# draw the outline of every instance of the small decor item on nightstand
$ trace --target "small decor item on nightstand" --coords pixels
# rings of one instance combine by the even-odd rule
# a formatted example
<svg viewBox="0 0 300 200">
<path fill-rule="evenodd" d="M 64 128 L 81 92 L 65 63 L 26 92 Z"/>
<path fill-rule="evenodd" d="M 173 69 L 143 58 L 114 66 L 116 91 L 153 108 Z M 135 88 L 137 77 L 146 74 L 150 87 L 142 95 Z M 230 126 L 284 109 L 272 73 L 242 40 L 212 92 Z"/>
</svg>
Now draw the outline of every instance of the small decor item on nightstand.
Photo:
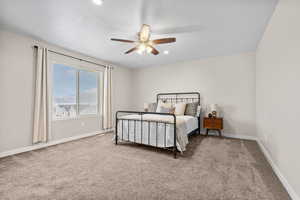
<svg viewBox="0 0 300 200">
<path fill-rule="evenodd" d="M 208 116 L 210 118 L 214 117 L 213 116 L 212 113 L 209 113 Z"/>
<path fill-rule="evenodd" d="M 217 112 L 216 111 L 212 111 L 212 117 L 215 118 L 217 117 Z"/>
</svg>

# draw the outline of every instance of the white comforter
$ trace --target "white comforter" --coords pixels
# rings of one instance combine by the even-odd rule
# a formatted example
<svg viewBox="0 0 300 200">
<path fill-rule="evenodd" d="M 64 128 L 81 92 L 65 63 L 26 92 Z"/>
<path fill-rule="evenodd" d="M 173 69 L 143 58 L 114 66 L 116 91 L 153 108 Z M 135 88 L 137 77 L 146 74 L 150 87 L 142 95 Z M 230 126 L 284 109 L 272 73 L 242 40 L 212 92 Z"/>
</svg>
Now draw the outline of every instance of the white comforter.
<svg viewBox="0 0 300 200">
<path fill-rule="evenodd" d="M 133 114 L 120 117 L 119 119 L 124 119 L 122 124 L 122 120 L 119 121 L 118 126 L 118 138 L 122 138 L 129 141 L 138 141 L 138 143 L 147 144 L 153 146 L 163 147 L 165 146 L 170 147 L 174 145 L 174 124 L 167 124 L 165 128 L 165 123 L 173 123 L 173 117 L 166 115 L 146 114 L 142 116 Z M 186 150 L 186 146 L 188 143 L 188 133 L 198 128 L 197 118 L 190 116 L 176 116 L 176 145 L 178 150 L 182 152 Z M 141 128 L 141 117 L 144 121 Z M 132 121 L 126 121 L 129 120 L 137 120 L 136 122 Z M 156 128 L 156 124 L 159 126 Z M 123 134 L 121 133 L 123 129 Z M 135 134 L 133 133 L 135 129 Z M 143 134 L 141 137 L 141 132 Z"/>
</svg>

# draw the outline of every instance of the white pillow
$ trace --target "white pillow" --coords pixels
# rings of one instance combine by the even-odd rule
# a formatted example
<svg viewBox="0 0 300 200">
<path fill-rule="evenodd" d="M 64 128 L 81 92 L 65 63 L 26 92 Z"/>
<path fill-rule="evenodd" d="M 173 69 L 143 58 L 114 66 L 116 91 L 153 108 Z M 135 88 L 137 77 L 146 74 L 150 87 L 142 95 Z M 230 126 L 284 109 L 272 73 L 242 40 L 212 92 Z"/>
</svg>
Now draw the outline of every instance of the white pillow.
<svg viewBox="0 0 300 200">
<path fill-rule="evenodd" d="M 174 114 L 177 115 L 184 115 L 186 106 L 186 103 L 180 102 L 181 103 L 176 103 L 175 106 L 175 110 Z"/>
<path fill-rule="evenodd" d="M 197 112 L 196 115 L 198 118 L 201 114 L 201 110 L 202 108 L 200 104 L 197 108 Z"/>
<path fill-rule="evenodd" d="M 157 107 L 156 112 L 162 112 L 163 111 L 162 107 L 169 109 L 173 108 L 172 107 L 172 104 L 170 103 L 166 103 L 159 101 Z"/>
</svg>

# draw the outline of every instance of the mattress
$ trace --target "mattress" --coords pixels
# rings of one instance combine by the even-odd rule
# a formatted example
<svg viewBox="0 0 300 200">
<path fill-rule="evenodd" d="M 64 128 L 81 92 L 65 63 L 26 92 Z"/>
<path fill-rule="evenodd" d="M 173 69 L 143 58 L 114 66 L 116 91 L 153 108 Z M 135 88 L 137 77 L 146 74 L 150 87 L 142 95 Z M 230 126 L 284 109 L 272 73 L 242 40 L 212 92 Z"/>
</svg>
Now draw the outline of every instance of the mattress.
<svg viewBox="0 0 300 200">
<path fill-rule="evenodd" d="M 117 128 L 118 128 L 118 138 L 127 141 L 133 142 L 159 147 L 174 147 L 174 126 L 173 122 L 174 118 L 172 116 L 166 115 L 146 114 L 142 116 L 133 114 L 120 117 Z M 188 116 L 176 116 L 176 145 L 178 150 L 184 152 L 188 143 L 188 134 L 198 128 L 198 120 L 196 117 Z M 144 120 L 141 123 L 141 117 Z"/>
</svg>

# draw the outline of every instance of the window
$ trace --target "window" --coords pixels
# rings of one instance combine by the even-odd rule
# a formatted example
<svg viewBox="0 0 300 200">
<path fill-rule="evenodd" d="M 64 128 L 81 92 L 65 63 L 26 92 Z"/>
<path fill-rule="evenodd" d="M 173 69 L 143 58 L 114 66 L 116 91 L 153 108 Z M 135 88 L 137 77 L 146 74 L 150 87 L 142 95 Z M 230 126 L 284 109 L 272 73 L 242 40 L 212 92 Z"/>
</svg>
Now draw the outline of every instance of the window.
<svg viewBox="0 0 300 200">
<path fill-rule="evenodd" d="M 90 71 L 68 66 L 61 64 L 53 64 L 53 75 L 52 82 L 53 80 L 52 101 L 52 112 L 53 120 L 73 118 L 84 115 L 98 115 L 99 96 L 98 92 L 99 88 L 99 72 L 95 71 Z"/>
<path fill-rule="evenodd" d="M 76 96 L 77 74 L 76 69 L 66 66 L 58 64 L 53 65 L 53 119 L 77 117 L 76 116 L 77 105 Z"/>
<path fill-rule="evenodd" d="M 97 85 L 98 79 L 97 74 L 98 73 L 81 70 L 79 72 L 79 113 L 82 114 L 97 114 L 98 96 L 98 83 Z"/>
</svg>

